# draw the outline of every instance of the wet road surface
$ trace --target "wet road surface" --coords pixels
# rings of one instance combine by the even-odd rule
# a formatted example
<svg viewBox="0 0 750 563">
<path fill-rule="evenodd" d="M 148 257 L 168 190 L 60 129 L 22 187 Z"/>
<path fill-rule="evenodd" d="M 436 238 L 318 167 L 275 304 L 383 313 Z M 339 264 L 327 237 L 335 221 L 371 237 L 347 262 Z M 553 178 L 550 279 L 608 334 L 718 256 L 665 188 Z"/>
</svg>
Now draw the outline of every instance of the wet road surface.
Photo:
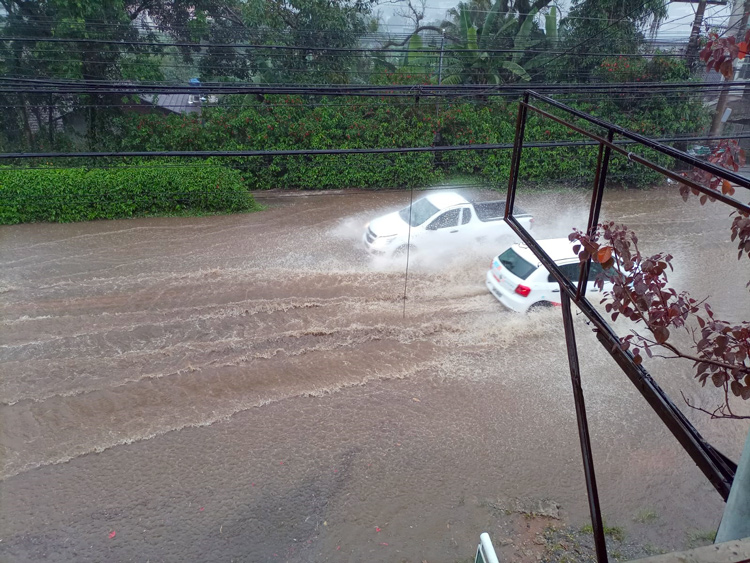
<svg viewBox="0 0 750 563">
<path fill-rule="evenodd" d="M 0 361 L 0 450 L 4 480 L 0 484 L 0 556 L 10 561 L 312 561 L 455 561 L 472 555 L 480 531 L 503 534 L 500 506 L 509 499 L 553 499 L 573 526 L 586 523 L 588 512 L 559 311 L 520 316 L 505 310 L 485 289 L 483 278 L 496 246 L 419 253 L 410 265 L 404 312 L 404 263 L 365 257 L 360 240 L 367 220 L 408 203 L 408 193 L 383 192 L 267 198 L 267 211 L 246 215 L 17 226 L 0 228 Z M 683 546 L 690 531 L 715 528 L 724 504 L 609 358 L 579 316 L 576 326 L 603 507 L 608 523 L 625 527 L 634 540 L 669 549 Z M 750 314 L 745 284 L 750 268 L 737 261 L 724 210 L 683 203 L 669 191 L 611 191 L 604 200 L 603 218 L 620 219 L 640 232 L 645 246 L 675 254 L 675 284 L 711 298 L 717 312 L 738 320 Z M 519 203 L 534 214 L 538 237 L 566 236 L 572 226 L 582 227 L 587 209 L 586 193 L 521 193 Z M 716 391 L 697 387 L 687 366 L 654 359 L 648 367 L 675 398 L 681 390 L 701 405 L 711 405 Z M 687 414 L 714 444 L 737 460 L 748 424 L 712 421 L 688 409 Z M 658 514 L 648 525 L 635 521 L 646 510 Z"/>
</svg>

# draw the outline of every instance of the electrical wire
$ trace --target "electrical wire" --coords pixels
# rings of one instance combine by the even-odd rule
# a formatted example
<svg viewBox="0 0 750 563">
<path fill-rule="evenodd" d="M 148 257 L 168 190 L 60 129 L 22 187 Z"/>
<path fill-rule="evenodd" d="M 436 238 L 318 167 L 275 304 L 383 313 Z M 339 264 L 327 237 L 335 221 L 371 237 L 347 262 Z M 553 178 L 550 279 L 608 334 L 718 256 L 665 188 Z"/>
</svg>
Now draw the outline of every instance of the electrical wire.
<svg viewBox="0 0 750 563">
<path fill-rule="evenodd" d="M 68 158 L 162 158 L 166 157 L 187 158 L 198 158 L 217 157 L 232 158 L 241 157 L 246 158 L 292 156 L 340 156 L 345 155 L 426 153 L 498 150 L 509 150 L 513 148 L 513 143 L 478 144 L 443 146 L 355 148 L 341 149 L 305 149 L 225 151 L 219 150 L 193 151 L 120 151 L 94 152 L 0 153 L 0 160 L 12 160 Z M 577 141 L 533 142 L 523 143 L 524 148 L 563 148 L 589 146 L 599 146 L 597 141 Z M 707 141 L 725 139 L 741 139 L 750 138 L 749 135 L 719 136 L 670 137 L 650 139 L 660 143 Z M 616 144 L 632 144 L 638 142 L 626 139 L 614 142 Z"/>
</svg>

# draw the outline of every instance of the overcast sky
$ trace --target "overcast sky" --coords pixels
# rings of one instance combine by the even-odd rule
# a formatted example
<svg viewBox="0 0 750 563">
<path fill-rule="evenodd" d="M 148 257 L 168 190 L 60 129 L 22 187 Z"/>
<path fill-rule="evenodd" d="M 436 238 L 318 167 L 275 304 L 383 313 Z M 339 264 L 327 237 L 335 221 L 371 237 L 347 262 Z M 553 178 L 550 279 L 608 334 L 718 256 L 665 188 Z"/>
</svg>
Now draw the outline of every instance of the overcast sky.
<svg viewBox="0 0 750 563">
<path fill-rule="evenodd" d="M 690 33 L 697 4 L 687 3 L 671 3 L 668 7 L 668 18 L 662 25 L 657 35 L 658 39 L 686 39 Z M 385 24 L 386 29 L 393 33 L 406 32 L 410 30 L 409 21 L 394 14 L 406 5 L 406 0 L 380 3 L 376 9 L 380 11 L 382 17 L 381 21 Z M 431 22 L 443 20 L 447 10 L 457 4 L 459 0 L 428 0 L 425 21 Z M 708 6 L 706 12 L 706 19 L 712 25 L 726 25 L 731 10 L 724 6 Z M 558 7 L 558 11 L 564 15 L 567 11 L 570 2 L 564 1 L 555 3 Z"/>
</svg>

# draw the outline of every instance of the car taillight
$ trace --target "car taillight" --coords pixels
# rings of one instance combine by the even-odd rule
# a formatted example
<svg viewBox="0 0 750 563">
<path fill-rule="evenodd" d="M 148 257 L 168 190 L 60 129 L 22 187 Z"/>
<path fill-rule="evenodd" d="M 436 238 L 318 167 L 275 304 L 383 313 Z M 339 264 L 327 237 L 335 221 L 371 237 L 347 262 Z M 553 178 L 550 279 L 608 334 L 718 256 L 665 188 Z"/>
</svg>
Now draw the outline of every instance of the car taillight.
<svg viewBox="0 0 750 563">
<path fill-rule="evenodd" d="M 515 288 L 515 293 L 527 298 L 531 291 L 531 288 L 520 284 Z"/>
</svg>

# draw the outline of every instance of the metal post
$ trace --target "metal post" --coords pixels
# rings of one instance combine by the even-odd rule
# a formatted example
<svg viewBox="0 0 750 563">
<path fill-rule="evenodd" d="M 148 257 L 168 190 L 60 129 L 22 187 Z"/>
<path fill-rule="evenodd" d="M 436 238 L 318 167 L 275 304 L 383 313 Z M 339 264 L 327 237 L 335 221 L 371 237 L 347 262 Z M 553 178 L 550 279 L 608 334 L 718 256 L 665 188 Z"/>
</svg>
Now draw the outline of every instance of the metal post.
<svg viewBox="0 0 750 563">
<path fill-rule="evenodd" d="M 611 154 L 611 147 L 600 144 L 595 177 L 595 188 L 592 193 L 588 223 L 586 232 L 590 237 L 595 233 L 599 220 L 600 211 L 603 198 L 603 193 L 606 183 L 608 170 L 608 166 Z M 576 301 L 580 300 L 581 295 L 585 295 L 587 288 L 591 257 L 582 264 L 576 297 Z M 607 142 L 612 143 L 614 134 L 614 130 L 608 129 Z"/>
<path fill-rule="evenodd" d="M 729 495 L 716 538 L 714 543 L 719 543 L 750 536 L 750 432 L 748 432 L 744 448 Z"/>
<path fill-rule="evenodd" d="M 597 559 L 598 563 L 606 563 L 608 559 L 595 474 L 593 456 L 591 448 L 583 391 L 582 390 L 570 298 L 566 292 L 562 291 L 561 296 L 563 319 L 575 406 L 589 503 Z"/>
<path fill-rule="evenodd" d="M 529 91 L 524 93 L 522 101 L 519 105 L 519 109 L 517 117 L 515 137 L 514 145 L 511 160 L 511 168 L 509 178 L 508 192 L 506 200 L 506 206 L 504 218 L 507 219 L 512 213 L 515 199 L 521 156 L 525 129 L 527 110 L 527 105 L 529 101 Z"/>
</svg>

